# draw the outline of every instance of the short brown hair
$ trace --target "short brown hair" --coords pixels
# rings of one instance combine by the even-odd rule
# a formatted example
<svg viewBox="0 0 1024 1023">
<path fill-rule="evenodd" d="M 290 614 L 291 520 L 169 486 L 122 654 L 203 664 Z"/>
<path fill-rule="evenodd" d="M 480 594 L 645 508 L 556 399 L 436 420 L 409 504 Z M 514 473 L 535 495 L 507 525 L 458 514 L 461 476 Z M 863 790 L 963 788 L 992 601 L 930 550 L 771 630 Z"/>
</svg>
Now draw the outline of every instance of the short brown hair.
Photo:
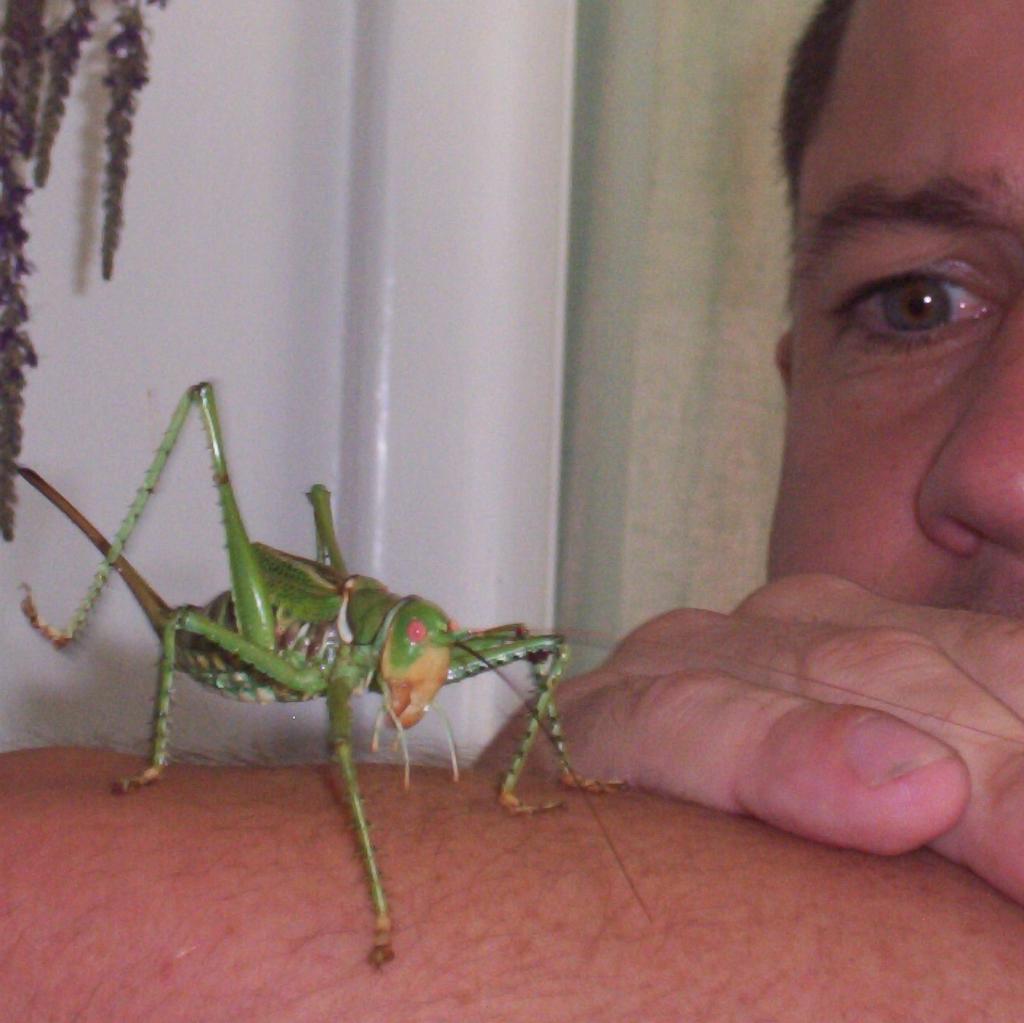
<svg viewBox="0 0 1024 1023">
<path fill-rule="evenodd" d="M 821 0 L 791 56 L 784 92 L 779 131 L 782 161 L 787 180 L 790 204 L 794 209 L 799 195 L 801 167 L 804 155 L 829 96 L 847 23 L 853 8 L 854 0 Z"/>
</svg>

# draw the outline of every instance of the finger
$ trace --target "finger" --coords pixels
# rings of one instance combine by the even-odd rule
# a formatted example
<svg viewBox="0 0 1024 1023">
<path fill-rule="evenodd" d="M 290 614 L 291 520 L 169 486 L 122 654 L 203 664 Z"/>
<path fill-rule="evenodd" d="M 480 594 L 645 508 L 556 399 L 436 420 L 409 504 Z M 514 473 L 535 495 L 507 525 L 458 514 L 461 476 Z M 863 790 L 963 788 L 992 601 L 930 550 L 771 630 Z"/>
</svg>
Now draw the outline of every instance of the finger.
<svg viewBox="0 0 1024 1023">
<path fill-rule="evenodd" d="M 607 667 L 621 676 L 664 675 L 680 669 L 718 672 L 736 679 L 833 703 L 852 702 L 890 713 L 960 748 L 962 742 L 994 736 L 1024 742 L 1024 726 L 1017 711 L 962 669 L 940 644 L 917 629 L 850 625 L 830 620 L 816 622 L 806 606 L 826 607 L 831 617 L 837 613 L 826 597 L 817 602 L 804 600 L 790 610 L 785 601 L 797 587 L 777 587 L 781 600 L 767 599 L 763 590 L 759 602 L 748 602 L 759 614 L 747 617 L 689 610 L 672 611 L 634 631 L 616 650 Z M 817 577 L 801 577 L 802 585 Z"/>
<path fill-rule="evenodd" d="M 746 813 L 814 840 L 879 853 L 895 853 L 921 846 L 949 829 L 963 813 L 970 793 L 966 766 L 951 747 L 893 717 L 859 707 L 823 704 L 792 694 L 778 693 L 709 671 L 656 679 L 632 679 L 607 687 L 595 701 L 572 701 L 564 708 L 576 766 L 586 775 L 619 777 L 636 786 L 732 812 Z"/>
<path fill-rule="evenodd" d="M 1024 903 L 1024 756 L 1015 751 L 1008 752 L 996 744 L 989 749 L 976 752 L 971 763 L 972 794 L 969 806 L 954 828 L 931 843 L 932 848 L 950 860 L 963 864 L 1019 903 Z"/>
<path fill-rule="evenodd" d="M 868 630 L 874 637 L 892 635 L 894 628 L 927 641 L 946 658 L 953 672 L 922 670 L 915 673 L 916 689 L 927 689 L 927 699 L 952 722 L 969 722 L 973 728 L 952 736 L 971 774 L 971 803 L 955 826 L 929 843 L 943 856 L 967 866 L 1019 903 L 1024 901 L 1024 760 L 1020 745 L 1022 695 L 1019 677 L 1024 654 L 1024 622 L 962 610 L 910 606 L 885 599 L 849 582 L 828 577 L 794 577 L 764 588 L 741 606 L 739 614 L 771 617 L 793 623 L 836 621 Z M 905 685 L 899 699 L 909 703 L 916 699 Z M 912 642 L 903 644 L 904 651 L 916 647 L 920 653 L 925 648 Z M 1005 737 L 1008 741 L 997 740 L 984 732 Z M 967 684 L 957 684 L 958 673 Z"/>
<path fill-rule="evenodd" d="M 1024 709 L 1024 691 L 1019 683 L 1020 666 L 1024 661 L 1024 621 L 964 610 L 914 606 L 890 600 L 849 581 L 826 575 L 804 575 L 786 578 L 764 587 L 746 599 L 736 610 L 740 617 L 771 618 L 792 623 L 831 622 L 853 627 L 898 629 L 917 634 L 934 643 L 962 673 L 1002 703 L 1021 725 L 1021 713 Z"/>
</svg>

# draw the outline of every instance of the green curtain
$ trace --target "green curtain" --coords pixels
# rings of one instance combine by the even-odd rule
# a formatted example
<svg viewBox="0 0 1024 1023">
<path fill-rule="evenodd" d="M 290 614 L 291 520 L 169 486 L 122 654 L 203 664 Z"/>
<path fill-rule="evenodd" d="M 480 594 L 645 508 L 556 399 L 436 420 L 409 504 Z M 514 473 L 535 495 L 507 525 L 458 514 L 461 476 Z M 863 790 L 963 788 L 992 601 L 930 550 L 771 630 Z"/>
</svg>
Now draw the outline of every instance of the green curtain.
<svg viewBox="0 0 1024 1023">
<path fill-rule="evenodd" d="M 764 579 L 765 548 L 781 449 L 783 394 L 773 364 L 773 345 L 786 324 L 788 218 L 774 132 L 788 52 L 813 4 L 812 0 L 584 0 L 579 4 L 564 461 L 558 622 L 574 639 L 578 668 L 597 661 L 613 638 L 653 614 L 681 604 L 726 610 Z"/>
</svg>

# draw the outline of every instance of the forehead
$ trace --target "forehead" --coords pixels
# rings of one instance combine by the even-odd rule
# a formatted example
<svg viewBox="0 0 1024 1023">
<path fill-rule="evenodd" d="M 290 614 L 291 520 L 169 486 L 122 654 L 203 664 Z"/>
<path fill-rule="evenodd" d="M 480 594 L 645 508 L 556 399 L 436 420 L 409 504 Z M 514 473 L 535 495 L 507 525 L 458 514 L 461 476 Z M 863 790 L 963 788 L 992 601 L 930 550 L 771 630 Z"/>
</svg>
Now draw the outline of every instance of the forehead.
<svg viewBox="0 0 1024 1023">
<path fill-rule="evenodd" d="M 974 184 L 997 180 L 1017 192 L 1024 207 L 1024 55 L 1024 0 L 858 0 L 844 40 L 830 97 L 805 156 L 802 172 L 799 217 L 821 214 L 841 193 L 869 182 L 897 192 L 910 191 L 930 179 L 953 178 Z"/>
</svg>

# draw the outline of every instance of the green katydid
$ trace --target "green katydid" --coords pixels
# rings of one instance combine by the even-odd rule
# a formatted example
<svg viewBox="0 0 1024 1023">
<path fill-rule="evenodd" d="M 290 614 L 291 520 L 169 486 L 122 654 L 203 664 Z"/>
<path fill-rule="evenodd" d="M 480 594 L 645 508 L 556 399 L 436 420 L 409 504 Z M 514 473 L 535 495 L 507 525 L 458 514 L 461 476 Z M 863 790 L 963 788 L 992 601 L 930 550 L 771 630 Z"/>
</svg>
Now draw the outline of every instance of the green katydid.
<svg viewBox="0 0 1024 1023">
<path fill-rule="evenodd" d="M 554 743 L 565 783 L 600 792 L 604 785 L 580 779 L 569 765 L 554 700 L 554 690 L 565 669 L 569 650 L 561 635 L 535 635 L 519 624 L 473 631 L 459 629 L 437 605 L 417 596 L 399 597 L 373 578 L 349 574 L 335 537 L 328 490 L 318 483 L 307 494 L 313 507 L 316 542 L 316 559 L 289 554 L 248 539 L 231 485 L 212 386 L 204 382 L 189 388 L 181 399 L 134 500 L 110 543 L 76 508 L 32 470 L 21 466 L 20 474 L 72 520 L 102 553 L 103 561 L 65 631 L 43 622 L 28 592 L 22 606 L 32 625 L 57 647 L 70 642 L 79 631 L 112 569 L 119 572 L 149 619 L 162 644 L 149 765 L 138 775 L 117 782 L 114 790 L 126 792 L 155 782 L 167 763 L 170 691 L 176 669 L 231 698 L 256 702 L 297 701 L 326 697 L 329 716 L 330 754 L 343 779 L 367 874 L 375 918 L 375 936 L 370 958 L 378 967 L 393 957 L 389 908 L 359 788 L 352 748 L 350 698 L 370 690 L 382 694 L 384 708 L 399 732 L 419 722 L 441 687 L 519 660 L 530 663 L 536 696 L 523 738 L 500 787 L 499 802 L 511 812 L 531 811 L 516 795 L 517 783 L 542 720 Z M 122 555 L 193 405 L 200 414 L 212 454 L 213 474 L 223 514 L 231 587 L 204 606 L 169 607 Z"/>
</svg>

